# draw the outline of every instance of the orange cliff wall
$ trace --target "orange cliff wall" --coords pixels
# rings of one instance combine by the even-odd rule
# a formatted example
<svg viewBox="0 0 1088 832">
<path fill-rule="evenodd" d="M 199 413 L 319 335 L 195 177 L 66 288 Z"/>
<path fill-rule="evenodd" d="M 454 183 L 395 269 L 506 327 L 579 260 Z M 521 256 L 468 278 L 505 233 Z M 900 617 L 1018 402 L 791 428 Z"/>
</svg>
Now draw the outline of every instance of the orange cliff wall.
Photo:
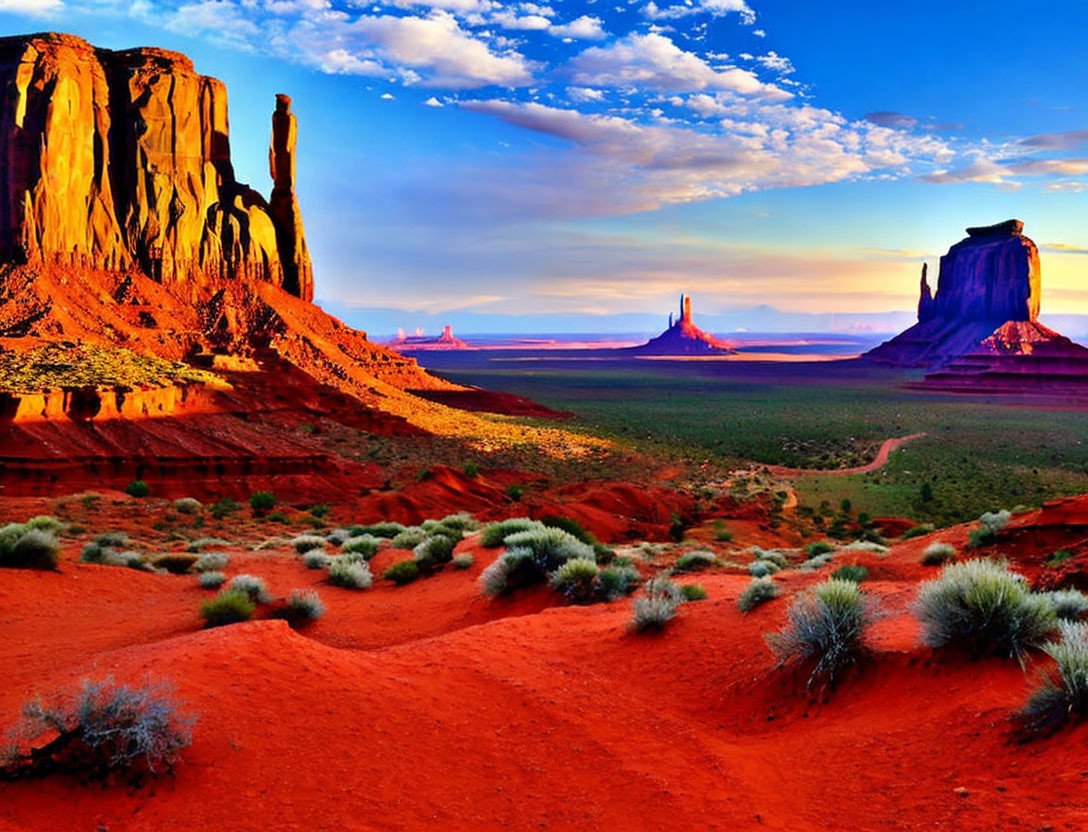
<svg viewBox="0 0 1088 832">
<path fill-rule="evenodd" d="M 154 48 L 114 51 L 97 49 L 78 37 L 50 33 L 0 39 L 0 78 L 7 95 L 0 113 L 0 259 L 13 263 L 55 263 L 110 270 L 136 270 L 195 299 L 207 281 L 241 278 L 271 283 L 306 301 L 313 298 L 312 274 L 294 191 L 295 124 L 286 96 L 276 102 L 270 163 L 275 183 L 271 206 L 260 194 L 236 180 L 230 158 L 226 88 L 220 81 L 197 73 L 185 55 Z"/>
</svg>

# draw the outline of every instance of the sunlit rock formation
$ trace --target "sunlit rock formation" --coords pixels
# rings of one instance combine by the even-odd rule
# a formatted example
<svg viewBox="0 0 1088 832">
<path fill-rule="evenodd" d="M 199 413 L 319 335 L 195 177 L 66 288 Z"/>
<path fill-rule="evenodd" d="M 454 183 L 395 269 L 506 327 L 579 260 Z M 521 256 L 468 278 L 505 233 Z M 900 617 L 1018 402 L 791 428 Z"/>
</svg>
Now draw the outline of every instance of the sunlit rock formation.
<svg viewBox="0 0 1088 832">
<path fill-rule="evenodd" d="M 226 278 L 269 282 L 306 301 L 313 297 L 311 270 L 294 192 L 295 125 L 286 96 L 278 99 L 273 124 L 271 163 L 275 185 L 271 205 L 260 194 L 236 180 L 230 158 L 226 90 L 221 81 L 197 73 L 185 55 L 154 48 L 113 51 L 97 49 L 75 36 L 48 33 L 0 39 L 0 79 L 6 91 L 0 126 L 0 258 L 11 263 L 68 265 L 106 270 L 137 270 L 164 285 L 196 289 L 202 284 Z"/>
<path fill-rule="evenodd" d="M 1044 384 L 1056 390 L 1071 386 L 1082 387 L 1088 380 L 1088 350 L 1039 323 L 1041 272 L 1037 246 L 1023 234 L 1023 223 L 1017 219 L 991 226 L 967 228 L 967 236 L 941 258 L 936 294 L 932 294 L 923 265 L 917 324 L 868 353 L 868 357 L 880 363 L 933 369 L 922 386 L 968 392 L 1008 392 L 1039 391 Z"/>
<path fill-rule="evenodd" d="M 664 333 L 637 347 L 627 348 L 628 352 L 653 356 L 721 355 L 735 352 L 732 345 L 705 332 L 694 324 L 692 318 L 690 296 L 681 295 L 679 319 L 674 319 L 670 312 L 668 328 Z"/>
<path fill-rule="evenodd" d="M 435 351 L 472 349 L 468 343 L 453 334 L 451 325 L 445 325 L 441 335 L 436 337 L 424 335 L 421 329 L 417 329 L 414 335 L 406 335 L 403 330 L 399 330 L 396 338 L 389 345 L 399 351 L 409 351 L 424 350 Z"/>
</svg>

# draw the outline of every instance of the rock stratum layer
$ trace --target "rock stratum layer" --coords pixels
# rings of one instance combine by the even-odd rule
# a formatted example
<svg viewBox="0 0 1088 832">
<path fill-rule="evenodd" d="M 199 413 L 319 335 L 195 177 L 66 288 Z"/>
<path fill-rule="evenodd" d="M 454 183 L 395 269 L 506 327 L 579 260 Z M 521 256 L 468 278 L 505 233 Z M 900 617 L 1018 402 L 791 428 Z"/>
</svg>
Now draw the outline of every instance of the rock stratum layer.
<svg viewBox="0 0 1088 832">
<path fill-rule="evenodd" d="M 274 185 L 271 204 L 253 189 L 237 181 L 231 164 L 226 90 L 221 81 L 197 73 L 187 56 L 151 47 L 109 52 L 70 35 L 45 34 L 0 39 L 0 78 L 6 90 L 0 130 L 0 257 L 15 263 L 53 263 L 99 269 L 140 271 L 166 286 L 193 289 L 220 279 L 262 280 L 306 301 L 313 297 L 312 273 L 294 193 L 295 123 L 285 96 L 279 98 L 273 121 L 271 157 Z"/>
<path fill-rule="evenodd" d="M 1039 323 L 1041 272 L 1038 248 L 1023 232 L 1023 222 L 1010 220 L 996 225 L 967 228 L 968 237 L 953 245 L 941 259 L 936 293 L 932 294 L 923 265 L 917 324 L 866 354 L 879 363 L 913 367 L 942 368 L 944 380 L 966 373 L 974 376 L 986 372 L 1013 373 L 1023 379 L 1045 362 L 1047 372 L 1072 377 L 1083 375 L 1088 351 Z M 1010 365 L 1009 360 L 1031 356 L 1031 360 Z"/>
</svg>

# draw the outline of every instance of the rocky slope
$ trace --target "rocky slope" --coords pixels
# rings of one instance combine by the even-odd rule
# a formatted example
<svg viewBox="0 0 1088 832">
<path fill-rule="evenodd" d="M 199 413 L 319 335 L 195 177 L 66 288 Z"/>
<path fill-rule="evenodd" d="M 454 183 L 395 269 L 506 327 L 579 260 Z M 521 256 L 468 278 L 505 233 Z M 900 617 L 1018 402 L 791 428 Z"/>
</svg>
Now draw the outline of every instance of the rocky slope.
<svg viewBox="0 0 1088 832">
<path fill-rule="evenodd" d="M 931 384 L 967 389 L 992 387 L 990 375 L 1017 374 L 1022 382 L 1034 373 L 1062 376 L 1078 383 L 1087 377 L 1088 351 L 1037 322 L 1040 305 L 1041 271 L 1037 245 L 1023 234 L 1023 223 L 1017 219 L 991 226 L 967 228 L 968 237 L 953 245 L 940 261 L 937 291 L 932 293 L 923 267 L 917 324 L 866 354 L 872 361 L 901 366 L 941 368 L 942 372 L 931 380 Z"/>
</svg>

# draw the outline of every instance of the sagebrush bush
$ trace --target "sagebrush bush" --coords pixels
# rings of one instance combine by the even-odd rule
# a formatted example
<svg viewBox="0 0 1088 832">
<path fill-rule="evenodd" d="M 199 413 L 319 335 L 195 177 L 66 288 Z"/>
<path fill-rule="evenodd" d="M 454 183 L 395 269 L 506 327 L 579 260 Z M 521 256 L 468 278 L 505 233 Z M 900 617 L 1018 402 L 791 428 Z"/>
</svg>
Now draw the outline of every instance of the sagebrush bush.
<svg viewBox="0 0 1088 832">
<path fill-rule="evenodd" d="M 693 551 L 681 555 L 677 560 L 674 567 L 674 571 L 681 572 L 699 571 L 714 566 L 717 562 L 717 558 L 712 552 L 704 551 Z"/>
<path fill-rule="evenodd" d="M 186 553 L 167 553 L 155 557 L 151 560 L 151 564 L 158 569 L 163 569 L 170 573 L 179 575 L 188 573 L 195 565 L 199 559 L 198 555 Z"/>
<path fill-rule="evenodd" d="M 293 627 L 303 626 L 321 617 L 325 613 L 325 608 L 317 592 L 312 589 L 293 589 L 286 602 L 271 613 L 272 617 L 286 620 Z"/>
<path fill-rule="evenodd" d="M 512 518 L 506 520 L 490 524 L 483 529 L 479 539 L 482 546 L 490 548 L 504 545 L 507 537 L 513 534 L 538 529 L 544 529 L 543 523 L 526 518 Z"/>
<path fill-rule="evenodd" d="M 868 578 L 869 574 L 868 568 L 862 565 L 854 565 L 841 566 L 832 572 L 830 578 L 851 581 L 855 583 L 860 583 Z"/>
<path fill-rule="evenodd" d="M 687 584 L 681 586 L 681 591 L 685 601 L 689 602 L 694 601 L 706 600 L 708 596 L 707 592 L 703 586 L 699 584 Z"/>
<path fill-rule="evenodd" d="M 65 524 L 57 518 L 50 515 L 38 515 L 32 517 L 23 524 L 28 529 L 35 529 L 48 532 L 58 536 L 65 528 Z"/>
<path fill-rule="evenodd" d="M 572 603 L 581 604 L 591 603 L 595 596 L 595 582 L 599 572 L 599 568 L 593 559 L 575 558 L 567 561 L 559 566 L 549 577 L 549 584 L 551 588 L 561 593 Z"/>
<path fill-rule="evenodd" d="M 872 618 L 870 606 L 864 594 L 854 582 L 831 578 L 802 593 L 795 598 L 787 612 L 787 626 L 783 631 L 766 635 L 768 643 L 783 663 L 795 660 L 815 660 L 815 665 L 808 679 L 809 686 L 819 678 L 832 687 L 846 669 L 857 662 L 865 650 L 865 635 Z"/>
<path fill-rule="evenodd" d="M 743 613 L 747 613 L 754 609 L 758 606 L 777 597 L 780 593 L 779 587 L 770 577 L 753 579 L 738 598 L 737 605 L 739 610 Z"/>
<path fill-rule="evenodd" d="M 230 498 L 222 498 L 208 507 L 208 511 L 215 519 L 222 519 L 238 511 L 240 506 L 237 502 Z"/>
<path fill-rule="evenodd" d="M 834 556 L 830 553 L 826 553 L 809 559 L 800 564 L 798 569 L 802 571 L 814 571 L 830 564 L 833 562 Z"/>
<path fill-rule="evenodd" d="M 457 541 L 443 534 L 436 534 L 428 538 L 413 548 L 413 558 L 421 568 L 429 568 L 449 562 L 452 558 L 454 549 L 457 545 Z"/>
<path fill-rule="evenodd" d="M 95 544 L 88 544 L 83 553 L 98 559 L 86 561 L 99 563 L 103 565 L 129 568 L 141 571 L 152 571 L 153 569 L 143 554 L 135 551 L 128 551 L 118 552 L 112 549 L 99 547 Z M 87 552 L 89 546 L 92 553 Z M 91 554 L 96 550 L 98 554 Z"/>
<path fill-rule="evenodd" d="M 188 515 L 195 515 L 203 508 L 203 504 L 199 500 L 189 497 L 184 498 L 180 498 L 174 501 L 173 506 L 178 513 Z"/>
<path fill-rule="evenodd" d="M 452 562 L 455 568 L 463 570 L 463 569 L 467 569 L 474 565 L 474 558 L 471 554 L 465 553 L 464 553 L 453 556 Z"/>
<path fill-rule="evenodd" d="M 465 512 L 458 513 L 447 515 L 438 522 L 441 526 L 463 532 L 473 531 L 479 528 L 480 524 L 469 514 Z"/>
<path fill-rule="evenodd" d="M 221 571 L 205 571 L 199 573 L 198 580 L 201 587 L 207 589 L 217 589 L 223 585 L 227 580 L 227 576 Z"/>
<path fill-rule="evenodd" d="M 920 562 L 924 565 L 941 565 L 955 559 L 957 552 L 956 548 L 951 544 L 940 542 L 935 542 L 930 544 L 923 550 Z"/>
<path fill-rule="evenodd" d="M 758 547 L 752 547 L 752 552 L 756 560 L 760 560 L 768 562 L 774 565 L 780 570 L 785 569 L 789 567 L 789 561 L 784 552 L 778 549 L 764 550 Z"/>
<path fill-rule="evenodd" d="M 121 531 L 110 531 L 98 535 L 94 540 L 99 546 L 107 548 L 120 548 L 128 544 L 129 540 L 129 536 L 125 533 Z"/>
<path fill-rule="evenodd" d="M 259 491 L 252 494 L 249 499 L 251 510 L 256 514 L 262 514 L 269 511 L 275 507 L 277 500 L 274 494 L 270 491 Z"/>
<path fill-rule="evenodd" d="M 393 564 L 387 568 L 382 576 L 398 585 L 404 585 L 413 581 L 419 577 L 420 573 L 420 568 L 418 563 L 413 559 L 406 559 Z"/>
<path fill-rule="evenodd" d="M 374 556 L 378 550 L 383 539 L 369 535 L 362 535 L 364 536 L 352 537 L 341 545 L 341 551 L 346 554 L 357 554 L 368 560 Z"/>
<path fill-rule="evenodd" d="M 427 539 L 427 533 L 420 527 L 409 527 L 404 529 L 392 538 L 391 543 L 392 547 L 398 549 L 412 549 Z"/>
<path fill-rule="evenodd" d="M 934 525 L 928 523 L 909 528 L 900 536 L 900 540 L 907 540 L 926 535 L 934 531 Z"/>
<path fill-rule="evenodd" d="M 54 533 L 46 529 L 28 527 L 24 524 L 9 524 L 0 531 L 0 567 L 45 570 L 54 570 L 60 562 L 60 544 Z"/>
<path fill-rule="evenodd" d="M 819 541 L 809 544 L 806 548 L 806 554 L 810 559 L 819 555 L 829 553 L 835 550 L 835 545 L 827 541 Z"/>
<path fill-rule="evenodd" d="M 641 573 L 633 563 L 629 562 L 619 563 L 617 558 L 612 564 L 598 571 L 595 589 L 599 597 L 605 601 L 610 601 L 630 595 L 637 589 L 642 579 Z"/>
<path fill-rule="evenodd" d="M 1020 575 L 1011 572 L 1002 564 L 989 560 L 975 559 L 944 566 L 939 577 L 921 584 L 914 606 L 915 614 L 922 626 L 922 642 L 933 649 L 959 645 L 974 656 L 989 655 L 1012 656 L 1022 661 L 1024 653 L 1031 647 L 1041 644 L 1056 627 L 1057 618 L 1048 598 L 1030 593 Z"/>
<path fill-rule="evenodd" d="M 884 543 L 863 539 L 861 540 L 856 540 L 842 547 L 839 551 L 843 553 L 856 552 L 865 552 L 879 554 L 885 554 L 890 550 Z"/>
<path fill-rule="evenodd" d="M 257 603 L 266 603 L 271 599 L 265 583 L 262 578 L 248 574 L 240 574 L 232 578 L 229 584 L 229 590 L 243 592 L 253 601 Z"/>
<path fill-rule="evenodd" d="M 481 591 L 484 595 L 493 596 L 502 595 L 521 585 L 519 581 L 522 572 L 537 571 L 532 569 L 532 552 L 527 549 L 508 549 L 482 571 L 478 579 Z"/>
<path fill-rule="evenodd" d="M 546 527 L 538 530 L 531 530 L 511 535 L 506 538 L 506 546 L 511 549 L 527 549 L 532 552 L 534 561 L 538 568 L 544 572 L 551 572 L 567 561 L 578 558 L 596 561 L 594 549 L 561 529 Z"/>
<path fill-rule="evenodd" d="M 217 570 L 223 570 L 229 563 L 229 556 L 224 553 L 207 553 L 199 556 L 193 565 L 193 570 L 197 572 L 201 572 Z"/>
<path fill-rule="evenodd" d="M 685 600 L 681 588 L 666 577 L 659 575 L 647 582 L 643 588 L 643 595 L 635 599 L 632 605 L 632 617 L 627 625 L 630 631 L 638 633 L 650 630 L 660 630 L 674 617 L 680 604 Z"/>
<path fill-rule="evenodd" d="M 324 538 L 316 535 L 308 534 L 297 536 L 290 541 L 290 543 L 299 555 L 317 549 L 324 549 L 329 542 Z"/>
<path fill-rule="evenodd" d="M 124 489 L 125 493 L 133 497 L 139 498 L 143 498 L 150 495 L 150 489 L 147 483 L 141 480 L 136 480 L 129 483 Z"/>
<path fill-rule="evenodd" d="M 1059 625 L 1060 639 L 1043 644 L 1042 648 L 1057 664 L 1057 677 L 1050 674 L 1045 675 L 1042 684 L 1031 695 L 1017 717 L 1023 729 L 1031 735 L 1045 735 L 1055 731 L 1067 722 L 1082 719 L 1088 711 L 1088 623 L 1063 621 Z"/>
<path fill-rule="evenodd" d="M 334 558 L 328 568 L 328 582 L 334 585 L 350 589 L 369 589 L 374 579 L 366 561 L 349 561 L 342 558 Z"/>
<path fill-rule="evenodd" d="M 1063 620 L 1074 620 L 1080 618 L 1088 609 L 1088 596 L 1074 588 L 1043 593 L 1051 605 L 1057 617 Z"/>
<path fill-rule="evenodd" d="M 229 589 L 201 604 L 200 615 L 204 619 L 206 627 L 215 627 L 248 621 L 256 610 L 256 605 L 245 591 Z"/>
<path fill-rule="evenodd" d="M 780 567 L 771 560 L 757 559 L 749 564 L 748 569 L 750 575 L 755 578 L 761 578 L 768 577 L 775 574 L 780 571 Z"/>
<path fill-rule="evenodd" d="M 377 538 L 388 539 L 392 539 L 406 530 L 402 524 L 394 522 L 383 522 L 367 525 L 353 526 L 348 529 L 352 537 L 358 537 L 366 535 Z"/>
<path fill-rule="evenodd" d="M 83 681 L 77 694 L 47 703 L 37 699 L 25 705 L 22 712 L 23 720 L 13 732 L 14 745 L 0 769 L 5 779 L 40 776 L 56 772 L 69 773 L 105 783 L 113 773 L 144 775 L 170 771 L 181 750 L 190 744 L 195 715 L 182 714 L 169 685 L 149 683 L 141 687 L 116 686 L 108 679 L 101 682 Z"/>
<path fill-rule="evenodd" d="M 219 538 L 209 537 L 204 537 L 189 542 L 186 548 L 188 552 L 195 553 L 201 553 L 205 548 L 216 546 L 225 546 L 230 545 L 230 541 Z"/>
<path fill-rule="evenodd" d="M 302 556 L 302 563 L 309 569 L 327 569 L 332 562 L 332 558 L 321 549 L 315 549 L 304 553 Z"/>
<path fill-rule="evenodd" d="M 989 545 L 995 542 L 998 535 L 1007 525 L 1011 518 L 1010 512 L 1006 510 L 995 512 L 985 512 L 979 518 L 979 527 L 969 533 L 969 546 L 976 547 Z"/>
</svg>

